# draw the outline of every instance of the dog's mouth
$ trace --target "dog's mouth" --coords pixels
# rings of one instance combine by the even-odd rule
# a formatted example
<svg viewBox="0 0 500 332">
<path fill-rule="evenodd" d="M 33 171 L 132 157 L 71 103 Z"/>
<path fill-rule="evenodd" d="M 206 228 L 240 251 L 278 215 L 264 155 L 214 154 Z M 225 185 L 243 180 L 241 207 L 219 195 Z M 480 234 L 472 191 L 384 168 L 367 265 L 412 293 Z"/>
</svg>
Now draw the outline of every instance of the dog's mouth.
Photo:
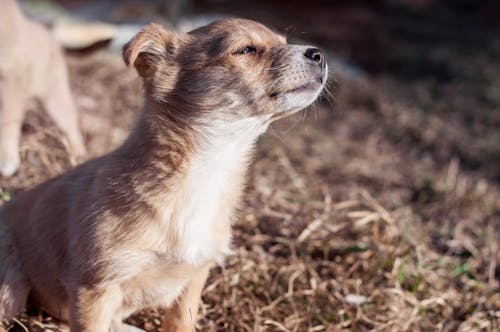
<svg viewBox="0 0 500 332">
<path fill-rule="evenodd" d="M 312 104 L 318 97 L 325 86 L 328 73 L 327 66 L 321 70 L 318 70 L 314 73 L 310 73 L 307 79 L 294 86 L 292 86 L 272 94 L 269 97 L 276 97 L 276 106 L 275 111 L 271 119 L 275 120 L 294 113 L 303 109 Z"/>
<path fill-rule="evenodd" d="M 303 84 L 297 87 L 284 91 L 279 92 L 275 92 L 270 95 L 272 97 L 276 97 L 280 95 L 291 94 L 311 93 L 317 91 L 324 85 L 325 76 L 323 72 L 322 74 L 315 78 L 310 80 Z"/>
<path fill-rule="evenodd" d="M 323 83 L 323 81 L 322 77 L 321 77 L 314 80 L 311 80 L 304 84 L 298 87 L 284 92 L 285 93 L 299 93 L 304 92 L 315 91 L 320 88 Z"/>
</svg>

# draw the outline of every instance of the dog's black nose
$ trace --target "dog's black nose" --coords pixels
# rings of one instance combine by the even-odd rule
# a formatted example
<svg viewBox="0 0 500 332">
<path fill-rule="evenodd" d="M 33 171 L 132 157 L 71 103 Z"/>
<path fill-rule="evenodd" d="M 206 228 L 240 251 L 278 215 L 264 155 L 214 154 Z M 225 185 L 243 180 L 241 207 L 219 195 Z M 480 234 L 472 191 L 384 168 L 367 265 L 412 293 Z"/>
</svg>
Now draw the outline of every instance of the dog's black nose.
<svg viewBox="0 0 500 332">
<path fill-rule="evenodd" d="M 324 61 L 324 56 L 321 50 L 317 48 L 309 48 L 304 52 L 305 57 L 311 60 L 320 64 L 321 65 L 323 65 Z"/>
</svg>

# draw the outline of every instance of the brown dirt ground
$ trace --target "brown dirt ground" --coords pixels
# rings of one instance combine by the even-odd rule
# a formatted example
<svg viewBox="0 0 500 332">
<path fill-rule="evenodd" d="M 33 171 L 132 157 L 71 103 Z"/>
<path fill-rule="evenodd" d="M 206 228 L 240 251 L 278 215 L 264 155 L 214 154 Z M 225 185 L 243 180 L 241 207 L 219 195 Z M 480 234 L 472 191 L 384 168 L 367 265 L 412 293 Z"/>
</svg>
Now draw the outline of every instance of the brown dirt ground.
<svg viewBox="0 0 500 332">
<path fill-rule="evenodd" d="M 415 79 L 398 78 L 399 71 L 390 71 L 392 59 L 363 79 L 356 80 L 336 75 L 329 86 L 334 97 L 324 99 L 309 110 L 277 123 L 259 142 L 255 160 L 251 167 L 247 194 L 234 228 L 234 252 L 224 265 L 213 269 L 203 295 L 203 316 L 198 323 L 199 331 L 500 331 L 499 252 L 500 239 L 499 90 L 500 69 L 496 61 L 499 50 L 494 44 L 485 52 L 466 54 L 446 53 L 453 48 L 431 49 L 424 55 L 437 54 L 443 65 L 466 74 L 443 82 L 434 76 Z M 123 140 L 141 108 L 142 100 L 141 84 L 132 71 L 126 70 L 119 57 L 98 53 L 68 56 L 72 85 L 80 109 L 90 157 L 108 152 Z M 21 170 L 11 179 L 0 179 L 3 200 L 36 183 L 62 172 L 72 166 L 61 135 L 44 113 L 34 108 L 29 114 L 23 129 Z M 57 329 L 56 322 L 33 308 L 13 323 L 12 331 L 49 331 Z M 159 331 L 160 310 L 152 310 L 133 317 L 130 321 L 150 331 Z M 364 296 L 361 304 L 352 303 L 351 294 Z"/>
</svg>

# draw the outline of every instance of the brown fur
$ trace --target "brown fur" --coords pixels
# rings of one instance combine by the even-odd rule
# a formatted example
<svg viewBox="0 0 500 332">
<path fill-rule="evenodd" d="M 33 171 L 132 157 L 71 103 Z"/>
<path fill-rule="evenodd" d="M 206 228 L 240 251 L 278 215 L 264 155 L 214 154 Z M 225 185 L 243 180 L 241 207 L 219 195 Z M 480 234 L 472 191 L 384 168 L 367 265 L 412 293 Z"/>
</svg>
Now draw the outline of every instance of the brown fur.
<svg viewBox="0 0 500 332">
<path fill-rule="evenodd" d="M 24 17 L 18 7 L 15 0 L 2 0 L 0 14 L 0 163 L 0 173 L 5 176 L 10 176 L 16 171 L 19 165 L 19 144 L 20 132 L 27 101 L 34 98 L 40 102 L 59 127 L 64 131 L 75 154 L 79 156 L 84 154 L 85 150 L 78 123 L 78 114 L 71 95 L 68 82 L 66 64 L 62 53 L 59 47 L 43 26 Z"/>
<path fill-rule="evenodd" d="M 39 305 L 56 317 L 68 321 L 72 332 L 134 331 L 122 322 L 127 316 L 145 307 L 162 306 L 168 309 L 164 331 L 192 331 L 196 320 L 201 291 L 210 267 L 223 259 L 230 249 L 230 224 L 243 187 L 246 169 L 256 140 L 275 117 L 297 111 L 313 102 L 323 87 L 327 75 L 323 58 L 313 61 L 304 55 L 308 47 L 286 44 L 284 39 L 257 22 L 233 19 L 214 23 L 186 34 L 174 34 L 157 25 L 146 26 L 124 49 L 124 59 L 127 65 L 135 67 L 144 80 L 146 103 L 142 116 L 126 142 L 114 152 L 83 164 L 64 174 L 20 195 L 4 206 L 0 213 L 0 235 L 3 240 L 0 257 L 4 270 L 0 276 L 0 319 L 8 319 L 23 309 L 28 291 Z"/>
</svg>

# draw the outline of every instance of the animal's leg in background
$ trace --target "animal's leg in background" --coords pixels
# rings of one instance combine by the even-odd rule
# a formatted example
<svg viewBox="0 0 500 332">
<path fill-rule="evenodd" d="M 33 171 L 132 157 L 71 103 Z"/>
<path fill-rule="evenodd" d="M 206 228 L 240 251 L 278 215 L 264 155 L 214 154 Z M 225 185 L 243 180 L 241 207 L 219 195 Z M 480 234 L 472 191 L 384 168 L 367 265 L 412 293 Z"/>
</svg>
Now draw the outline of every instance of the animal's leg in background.
<svg viewBox="0 0 500 332">
<path fill-rule="evenodd" d="M 46 95 L 41 96 L 41 100 L 49 114 L 56 124 L 65 134 L 71 146 L 72 152 L 74 155 L 79 157 L 85 155 L 86 151 L 79 124 L 79 115 L 71 93 L 67 77 L 67 71 L 65 67 L 60 67 L 56 72 L 54 77 L 55 81 L 54 85 L 47 91 Z"/>
<path fill-rule="evenodd" d="M 8 80 L 3 80 L 0 76 L 0 173 L 4 176 L 10 176 L 16 172 L 20 164 L 19 147 L 22 123 L 24 115 L 24 110 L 26 98 L 26 92 L 23 86 L 14 81 Z"/>
</svg>

